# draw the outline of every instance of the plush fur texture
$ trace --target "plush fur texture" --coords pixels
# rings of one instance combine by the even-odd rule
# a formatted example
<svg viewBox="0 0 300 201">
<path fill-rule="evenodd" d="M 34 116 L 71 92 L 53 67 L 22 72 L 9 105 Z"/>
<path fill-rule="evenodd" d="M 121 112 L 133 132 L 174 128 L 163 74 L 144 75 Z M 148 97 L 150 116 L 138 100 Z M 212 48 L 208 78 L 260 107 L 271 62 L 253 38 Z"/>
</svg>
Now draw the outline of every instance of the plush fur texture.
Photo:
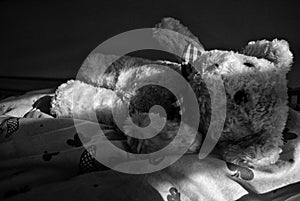
<svg viewBox="0 0 300 201">
<path fill-rule="evenodd" d="M 177 20 L 176 19 L 167 17 L 168 18 L 163 18 L 161 22 L 157 24 L 155 28 L 153 30 L 153 36 L 158 42 L 167 52 L 172 53 L 177 56 L 177 61 L 181 63 L 182 59 L 181 56 L 182 56 L 186 48 L 189 44 L 193 44 L 198 50 L 203 51 L 204 51 L 203 45 L 201 44 L 199 40 L 188 28 L 183 25 Z"/>
<path fill-rule="evenodd" d="M 125 110 L 126 106 L 127 106 L 115 92 L 109 89 L 95 87 L 93 86 L 77 80 L 71 80 L 59 86 L 55 93 L 55 97 L 52 101 L 51 113 L 57 117 L 69 117 L 102 122 L 110 125 L 114 124 L 113 112 L 120 113 Z"/>
<path fill-rule="evenodd" d="M 56 95 L 52 102 L 52 106 L 51 110 L 52 114 L 58 117 L 78 117 L 90 120 L 96 120 L 91 116 L 89 114 L 97 112 L 98 121 L 107 124 L 112 124 L 112 113 L 110 110 L 117 113 L 122 123 L 125 119 L 126 114 L 132 114 L 137 113 L 148 112 L 151 107 L 155 105 L 161 105 L 167 112 L 168 119 L 173 119 L 179 116 L 179 112 L 180 108 L 176 105 L 176 98 L 169 89 L 153 85 L 148 85 L 148 83 L 155 83 L 161 86 L 176 86 L 178 80 L 174 79 L 168 79 L 171 73 L 175 73 L 179 76 L 179 73 L 170 68 L 155 64 L 150 64 L 137 67 L 133 66 L 120 68 L 112 73 L 104 74 L 101 82 L 104 80 L 111 80 L 107 83 L 111 86 L 107 89 L 106 86 L 100 87 L 91 85 L 77 80 L 69 82 L 60 86 L 56 91 Z M 187 87 L 183 85 L 174 89 L 178 90 L 174 94 L 179 94 Z M 110 79 L 111 76 L 117 77 L 113 79 Z"/>
<path fill-rule="evenodd" d="M 292 62 L 293 58 L 291 51 L 289 50 L 289 46 L 287 42 L 288 41 L 275 39 L 271 42 L 266 40 L 256 41 L 249 42 L 247 46 L 241 51 L 242 54 L 259 58 L 263 58 L 268 60 L 272 62 L 279 68 L 286 69 L 284 70 L 289 70 L 289 68 Z"/>
<path fill-rule="evenodd" d="M 259 55 L 266 58 L 258 58 L 228 51 L 222 51 L 216 50 L 203 52 L 199 59 L 198 63 L 201 65 L 202 73 L 195 71 L 189 77 L 190 82 L 199 100 L 199 106 L 201 115 L 200 130 L 205 134 L 210 122 L 211 108 L 211 100 L 205 84 L 213 83 L 216 77 L 220 77 L 223 81 L 226 93 L 227 109 L 225 124 L 221 137 L 218 143 L 222 150 L 223 156 L 227 161 L 239 164 L 246 164 L 252 166 L 262 166 L 277 162 L 281 151 L 282 139 L 282 132 L 288 115 L 287 96 L 286 74 L 290 68 L 292 60 L 292 55 L 289 50 L 288 45 L 285 41 L 273 40 L 272 42 L 266 41 L 262 42 L 267 44 L 270 49 L 261 51 L 267 53 Z M 245 49 L 247 52 L 254 47 L 249 47 L 255 43 L 251 43 Z M 257 54 L 255 49 L 251 54 Z M 204 83 L 204 78 L 209 81 Z M 254 44 L 261 44 L 261 41 Z M 217 89 L 212 90 L 217 92 Z"/>
<path fill-rule="evenodd" d="M 142 58 L 133 57 L 125 56 L 120 57 L 113 55 L 105 55 L 98 53 L 93 53 L 88 56 L 83 63 L 77 75 L 77 79 L 96 86 L 112 89 L 116 89 L 115 88 L 116 83 L 121 70 L 125 71 L 127 69 L 137 67 L 148 64 L 155 63 L 159 62 L 149 60 Z"/>
<path fill-rule="evenodd" d="M 199 149 L 202 135 L 206 133 L 211 120 L 211 101 L 206 84 L 213 86 L 215 79 L 221 78 L 224 84 L 226 95 L 226 102 L 227 108 L 225 124 L 218 146 L 224 159 L 229 162 L 255 167 L 268 165 L 276 162 L 281 151 L 282 139 L 282 131 L 286 122 L 288 109 L 287 104 L 287 97 L 286 74 L 289 70 L 293 59 L 287 41 L 276 39 L 272 41 L 263 40 L 249 43 L 240 53 L 216 50 L 208 51 L 201 50 L 201 54 L 196 63 L 199 71 L 193 70 L 185 77 L 193 89 L 197 97 L 200 111 L 199 136 L 191 149 L 195 151 Z M 153 105 L 161 105 L 167 111 L 167 120 L 164 128 L 157 137 L 145 140 L 138 140 L 128 136 L 128 142 L 132 152 L 141 153 L 146 153 L 160 149 L 174 138 L 180 120 L 179 109 L 176 105 L 176 99 L 174 95 L 179 95 L 187 86 L 179 86 L 174 80 L 168 79 L 171 70 L 182 74 L 181 66 L 177 64 L 171 64 L 128 57 L 123 57 L 109 67 L 106 71 L 102 72 L 103 66 L 111 64 L 113 56 L 106 56 L 99 54 L 92 54 L 87 58 L 79 74 L 80 81 L 71 81 L 59 87 L 52 102 L 52 113 L 58 117 L 73 117 L 91 119 L 89 114 L 96 113 L 99 122 L 114 125 L 113 112 L 119 117 L 126 127 L 126 108 L 129 108 L 129 112 L 137 125 L 144 126 L 146 121 L 145 115 Z M 165 28 L 184 33 L 194 39 L 199 40 L 177 21 L 169 18 L 157 26 L 154 36 L 163 43 L 182 52 L 182 44 L 176 44 L 176 38 L 170 38 L 169 33 L 159 32 L 159 28 Z M 140 88 L 144 84 L 152 81 L 163 85 L 178 86 L 174 94 L 164 88 L 152 85 Z M 218 93 L 218 88 L 213 88 L 213 93 Z M 162 64 L 169 68 L 164 68 L 158 64 Z M 177 39 L 177 43 L 183 43 Z M 188 126 L 189 122 L 183 122 Z M 127 131 L 131 128 L 127 126 Z"/>
<path fill-rule="evenodd" d="M 202 136 L 199 132 L 195 137 L 191 134 L 195 132 L 195 129 L 183 122 L 182 127 L 182 132 L 185 133 L 184 139 L 180 138 L 174 142 L 174 138 L 179 131 L 180 124 L 176 121 L 168 120 L 165 118 L 161 117 L 157 114 L 151 113 L 137 113 L 132 115 L 131 120 L 139 127 L 134 127 L 127 119 L 124 123 L 124 130 L 125 134 L 129 133 L 137 138 L 132 137 L 128 137 L 127 141 L 130 146 L 130 151 L 134 153 L 146 154 L 158 151 L 171 143 L 176 154 L 176 148 L 178 151 L 178 147 L 187 146 L 189 147 L 188 152 L 193 153 L 198 151 L 202 142 Z M 148 126 L 146 133 L 152 132 L 158 134 L 152 138 L 146 140 L 138 138 L 144 133 L 140 129 L 146 127 Z M 155 118 L 158 119 L 164 119 L 165 126 L 160 130 L 159 122 L 155 122 Z M 190 141 L 192 141 L 192 144 L 186 144 Z M 153 116 L 152 120 L 153 122 L 149 119 Z"/>
</svg>

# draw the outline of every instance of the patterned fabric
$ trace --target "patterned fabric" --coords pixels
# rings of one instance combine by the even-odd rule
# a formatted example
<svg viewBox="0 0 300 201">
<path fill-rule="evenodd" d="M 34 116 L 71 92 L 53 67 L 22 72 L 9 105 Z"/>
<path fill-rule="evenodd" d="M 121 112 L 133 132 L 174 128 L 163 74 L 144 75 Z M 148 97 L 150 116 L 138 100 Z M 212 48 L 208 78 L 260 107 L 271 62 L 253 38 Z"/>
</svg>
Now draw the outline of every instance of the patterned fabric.
<svg viewBox="0 0 300 201">
<path fill-rule="evenodd" d="M 57 200 L 61 201 L 68 200 L 137 200 L 150 201 L 155 200 L 159 201 L 226 200 L 237 200 L 242 197 L 242 200 L 284 200 L 291 196 L 299 194 L 300 184 L 292 184 L 300 181 L 300 137 L 300 114 L 290 109 L 289 117 L 284 134 L 284 146 L 280 164 L 260 169 L 254 169 L 238 166 L 221 160 L 215 153 L 200 161 L 197 154 L 189 154 L 184 156 L 174 164 L 160 171 L 145 175 L 130 175 L 117 172 L 108 169 L 95 160 L 96 149 L 92 144 L 86 148 L 82 146 L 83 142 L 90 142 L 91 138 L 82 138 L 77 132 L 72 119 L 39 118 L 25 118 L 21 116 L 0 116 L 0 167 L 1 171 L 0 190 L 0 200 L 6 199 L 11 201 L 28 200 Z M 122 147 L 122 138 L 110 130 L 107 136 L 118 147 Z M 94 126 L 95 123 L 81 120 L 82 125 L 89 127 Z M 18 110 L 18 101 L 14 101 L 16 106 L 13 110 Z M 20 112 L 9 110 L 10 114 Z M 29 111 L 32 104 L 28 105 Z M 0 103 L 1 108 L 4 103 Z M 156 164 L 159 160 L 152 163 Z M 21 98 L 19 103 L 23 102 Z M 18 114 L 27 114 L 23 112 Z M 8 102 L 4 104 L 12 104 Z"/>
<path fill-rule="evenodd" d="M 184 63 L 182 64 L 186 64 L 191 63 L 191 64 L 195 62 L 200 54 L 201 54 L 201 51 L 196 48 L 191 42 L 186 48 L 183 56 L 184 60 Z"/>
<path fill-rule="evenodd" d="M 249 168 L 243 167 L 230 163 L 226 163 L 228 169 L 233 172 L 231 175 L 233 177 L 235 177 L 239 179 L 247 181 L 251 181 L 254 177 L 254 175 L 253 171 Z"/>
<path fill-rule="evenodd" d="M 96 169 L 94 165 L 95 162 L 96 148 L 95 146 L 90 146 L 84 151 L 80 159 L 80 165 L 79 163 L 80 172 L 84 173 L 89 172 L 97 170 Z"/>
<path fill-rule="evenodd" d="M 4 133 L 5 134 L 5 138 L 7 138 L 17 130 L 18 130 L 19 126 L 19 118 L 13 117 L 6 117 L 8 118 L 3 118 L 3 119 L 0 125 L 0 134 Z"/>
<path fill-rule="evenodd" d="M 180 198 L 180 194 L 176 188 L 174 187 L 173 187 L 169 189 L 170 194 L 167 196 L 167 200 L 170 201 L 178 201 L 182 200 Z"/>
</svg>

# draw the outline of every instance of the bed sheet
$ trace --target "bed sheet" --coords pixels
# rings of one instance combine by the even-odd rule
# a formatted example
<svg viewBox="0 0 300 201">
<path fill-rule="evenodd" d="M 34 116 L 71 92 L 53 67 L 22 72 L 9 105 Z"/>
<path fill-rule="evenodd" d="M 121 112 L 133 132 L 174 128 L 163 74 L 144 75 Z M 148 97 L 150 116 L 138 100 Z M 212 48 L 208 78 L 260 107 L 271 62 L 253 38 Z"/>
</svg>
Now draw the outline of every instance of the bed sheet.
<svg viewBox="0 0 300 201">
<path fill-rule="evenodd" d="M 50 102 L 53 95 L 53 90 L 42 90 L 28 93 L 21 96 L 8 98 L 0 101 L 0 198 L 6 200 L 96 200 L 100 201 L 117 200 L 153 200 L 176 201 L 225 200 L 284 200 L 300 193 L 299 187 L 300 175 L 300 140 L 298 136 L 300 132 L 300 117 L 299 113 L 291 109 L 284 134 L 285 145 L 279 162 L 272 166 L 261 169 L 254 169 L 238 166 L 221 160 L 214 152 L 204 159 L 199 160 L 197 154 L 189 154 L 185 155 L 172 165 L 162 170 L 148 174 L 132 175 L 111 170 L 94 159 L 98 146 L 84 146 L 74 125 L 74 120 L 70 118 L 60 119 L 53 118 L 49 113 Z M 105 125 L 99 125 L 104 128 L 106 137 L 117 147 L 126 149 L 125 140 L 113 130 Z M 96 123 L 82 120 L 76 120 L 87 126 L 95 126 Z"/>
</svg>

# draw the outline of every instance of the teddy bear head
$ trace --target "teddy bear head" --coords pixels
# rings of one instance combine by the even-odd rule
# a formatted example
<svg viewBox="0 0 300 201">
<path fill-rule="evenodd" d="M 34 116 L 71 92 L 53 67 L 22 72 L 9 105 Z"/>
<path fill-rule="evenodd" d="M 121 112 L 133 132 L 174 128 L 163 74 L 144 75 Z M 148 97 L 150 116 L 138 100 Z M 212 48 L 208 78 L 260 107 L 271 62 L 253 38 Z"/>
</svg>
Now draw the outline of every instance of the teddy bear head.
<svg viewBox="0 0 300 201">
<path fill-rule="evenodd" d="M 282 144 L 282 134 L 288 114 L 287 99 L 288 101 L 286 75 L 290 68 L 293 58 L 286 41 L 276 39 L 272 41 L 266 40 L 251 42 L 240 52 L 214 50 L 210 51 L 201 51 L 195 63 L 193 73 L 189 76 L 189 80 L 198 99 L 200 114 L 200 121 L 199 128 L 202 133 L 207 133 L 210 124 L 214 124 L 221 118 L 216 118 L 212 114 L 213 101 L 219 106 L 221 102 L 226 108 L 224 127 L 218 143 L 222 147 L 224 159 L 229 162 L 247 164 L 253 166 L 261 166 L 276 162 L 281 151 L 280 147 Z M 225 96 L 223 97 L 217 95 L 221 92 L 216 84 L 216 80 L 220 80 L 224 86 Z M 220 110 L 216 107 L 216 115 L 223 115 Z M 212 94 L 217 94 L 215 100 L 212 100 Z"/>
</svg>

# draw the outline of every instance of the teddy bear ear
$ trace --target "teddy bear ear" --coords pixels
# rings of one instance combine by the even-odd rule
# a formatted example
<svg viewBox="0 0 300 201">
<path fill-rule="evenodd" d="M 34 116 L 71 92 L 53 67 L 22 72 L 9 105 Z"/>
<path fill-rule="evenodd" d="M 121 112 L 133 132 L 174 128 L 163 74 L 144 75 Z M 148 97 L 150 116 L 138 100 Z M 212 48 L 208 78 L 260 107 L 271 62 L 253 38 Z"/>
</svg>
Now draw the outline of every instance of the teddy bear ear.
<svg viewBox="0 0 300 201">
<path fill-rule="evenodd" d="M 182 58 L 188 46 L 191 44 L 197 49 L 200 51 L 204 51 L 203 45 L 200 42 L 196 36 L 192 34 L 188 28 L 183 25 L 177 20 L 173 18 L 169 17 L 165 17 L 167 18 L 163 18 L 161 22 L 157 24 L 153 30 L 153 36 L 155 40 L 157 40 L 161 47 L 162 47 L 168 52 L 178 56 L 178 57 Z"/>
<path fill-rule="evenodd" d="M 290 50 L 289 45 L 287 41 L 283 40 L 274 39 L 273 41 L 264 40 L 256 41 L 249 42 L 247 46 L 241 51 L 241 53 L 249 56 L 254 56 L 258 58 L 264 58 L 272 62 L 277 66 L 280 68 L 284 69 L 289 70 L 291 65 L 293 61 L 293 56 Z"/>
</svg>

